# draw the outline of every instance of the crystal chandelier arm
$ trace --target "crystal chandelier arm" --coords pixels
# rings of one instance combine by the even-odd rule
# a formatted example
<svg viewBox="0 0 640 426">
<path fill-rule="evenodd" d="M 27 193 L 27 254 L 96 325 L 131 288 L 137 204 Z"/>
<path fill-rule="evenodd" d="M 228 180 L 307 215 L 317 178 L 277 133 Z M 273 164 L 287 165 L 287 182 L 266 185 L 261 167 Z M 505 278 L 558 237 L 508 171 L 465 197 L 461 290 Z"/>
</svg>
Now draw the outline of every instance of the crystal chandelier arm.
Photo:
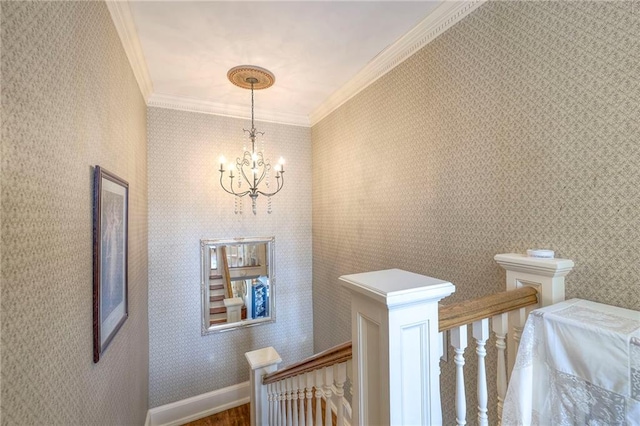
<svg viewBox="0 0 640 426">
<path fill-rule="evenodd" d="M 277 184 L 277 188 L 274 192 L 270 193 L 268 193 L 260 191 L 255 191 L 258 193 L 264 196 L 272 196 L 279 192 L 282 188 L 284 184 L 284 173 L 282 170 L 280 173 L 279 171 L 279 176 L 276 176 Z"/>
<path fill-rule="evenodd" d="M 251 154 L 247 151 L 246 151 L 242 160 L 238 159 L 237 162 L 239 173 L 239 178 L 240 180 L 240 175 L 248 185 L 251 189 L 252 188 L 252 184 L 248 177 L 246 175 L 244 171 L 244 165 L 251 166 L 250 161 L 246 159 L 246 158 L 248 154 L 250 159 L 251 158 Z"/>
<path fill-rule="evenodd" d="M 265 161 L 261 161 L 257 164 L 262 167 L 262 171 L 261 176 L 257 179 L 255 183 L 255 187 L 257 188 L 263 180 L 266 175 L 267 171 L 271 168 L 270 164 L 263 162 Z"/>
<path fill-rule="evenodd" d="M 235 192 L 233 189 L 233 180 L 231 177 L 231 184 L 230 186 L 231 190 L 228 190 L 223 183 L 224 171 L 221 171 L 220 178 L 220 184 L 224 191 L 232 195 L 234 195 L 238 197 L 242 197 L 247 195 L 251 192 L 250 191 L 246 191 L 239 193 Z"/>
</svg>

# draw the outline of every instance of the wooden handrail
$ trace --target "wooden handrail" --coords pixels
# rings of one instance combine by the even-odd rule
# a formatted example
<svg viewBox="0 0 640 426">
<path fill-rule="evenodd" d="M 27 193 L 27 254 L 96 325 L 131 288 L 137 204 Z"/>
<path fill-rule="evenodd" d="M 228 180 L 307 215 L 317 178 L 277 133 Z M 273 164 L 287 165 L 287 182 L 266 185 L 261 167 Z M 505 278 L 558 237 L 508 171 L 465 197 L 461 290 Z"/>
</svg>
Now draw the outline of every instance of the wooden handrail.
<svg viewBox="0 0 640 426">
<path fill-rule="evenodd" d="M 516 290 L 506 291 L 475 299 L 463 302 L 439 307 L 439 331 L 441 332 L 459 326 L 472 323 L 479 320 L 487 318 L 491 318 L 496 315 L 512 311 L 521 308 L 537 304 L 538 302 L 537 292 L 535 288 L 527 286 Z"/>
<path fill-rule="evenodd" d="M 226 248 L 227 248 L 224 244 L 220 248 L 223 266 L 223 272 L 225 284 L 225 294 L 227 298 L 233 298 L 233 288 L 231 284 L 229 267 Z"/>
<path fill-rule="evenodd" d="M 262 381 L 264 385 L 276 382 L 305 373 L 316 370 L 320 368 L 344 362 L 352 358 L 352 342 L 350 341 L 336 346 L 314 355 L 298 363 L 289 366 L 264 376 Z"/>
<path fill-rule="evenodd" d="M 439 331 L 444 331 L 459 326 L 521 308 L 537 304 L 538 300 L 536 288 L 531 287 L 524 287 L 516 290 L 506 291 L 459 303 L 439 307 Z M 352 342 L 349 341 L 314 355 L 302 361 L 264 376 L 262 381 L 264 385 L 276 382 L 325 367 L 344 362 L 352 358 Z"/>
</svg>

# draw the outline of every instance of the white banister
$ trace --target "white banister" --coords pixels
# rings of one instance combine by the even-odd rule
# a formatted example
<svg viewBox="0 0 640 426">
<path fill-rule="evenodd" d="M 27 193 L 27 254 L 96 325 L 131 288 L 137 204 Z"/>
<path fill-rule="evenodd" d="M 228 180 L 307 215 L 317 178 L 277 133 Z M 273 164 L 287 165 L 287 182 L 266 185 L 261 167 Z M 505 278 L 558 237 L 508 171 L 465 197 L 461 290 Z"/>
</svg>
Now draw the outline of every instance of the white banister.
<svg viewBox="0 0 640 426">
<path fill-rule="evenodd" d="M 565 290 L 564 277 L 574 268 L 574 261 L 567 259 L 550 259 L 530 257 L 525 255 L 509 253 L 511 254 L 498 254 L 494 258 L 498 264 L 506 270 L 506 290 L 513 290 L 525 286 L 532 286 L 538 291 L 539 301 L 539 307 L 549 306 L 565 300 Z M 517 344 L 515 338 L 519 338 L 527 311 L 519 310 L 510 314 L 509 322 L 512 327 L 516 327 L 513 338 L 508 339 L 508 366 L 509 372 L 512 370 L 517 352 Z"/>
<path fill-rule="evenodd" d="M 322 416 L 321 403 L 323 395 L 323 373 L 322 369 L 317 369 L 319 370 L 315 370 L 315 385 L 316 393 L 315 391 L 316 401 L 316 405 L 315 425 L 322 425 Z"/>
<path fill-rule="evenodd" d="M 503 405 L 507 389 L 507 375 L 505 354 L 506 344 L 506 336 L 508 329 L 508 313 L 503 313 L 493 317 L 492 322 L 492 329 L 496 336 L 497 360 L 497 390 L 498 394 L 497 399 L 497 409 L 498 419 L 501 424 Z"/>
<path fill-rule="evenodd" d="M 346 380 L 346 375 L 347 363 L 345 362 L 336 365 L 335 368 L 336 403 L 337 409 L 337 426 L 344 426 L 344 407 L 343 403 L 344 393 L 343 387 Z"/>
<path fill-rule="evenodd" d="M 275 425 L 277 421 L 275 414 L 275 406 L 276 406 L 274 401 L 277 401 L 277 395 L 275 391 L 276 383 L 272 383 L 267 386 L 269 406 L 269 424 Z"/>
<path fill-rule="evenodd" d="M 451 328 L 451 345 L 453 346 L 455 354 L 454 358 L 454 362 L 456 365 L 456 392 L 455 396 L 456 418 L 457 425 L 466 425 L 466 397 L 464 377 L 464 366 L 465 362 L 464 357 L 464 351 L 467 346 L 467 325 Z"/>
<path fill-rule="evenodd" d="M 291 393 L 292 416 L 292 426 L 298 426 L 298 382 L 297 377 L 293 377 L 289 379 L 291 383 L 292 395 Z"/>
<path fill-rule="evenodd" d="M 282 361 L 279 355 L 273 347 L 265 348 L 245 353 L 245 356 L 251 368 L 250 383 L 250 412 L 251 426 L 264 425 L 269 423 L 269 413 L 267 387 L 262 385 L 262 377 L 266 374 L 276 371 L 278 364 Z"/>
<path fill-rule="evenodd" d="M 299 402 L 299 417 L 298 422 L 299 426 L 306 426 L 305 413 L 305 375 L 301 374 L 294 379 L 297 380 L 299 389 L 299 394 L 298 398 Z"/>
<path fill-rule="evenodd" d="M 477 387 L 478 409 L 478 424 L 481 426 L 488 426 L 488 395 L 485 363 L 486 351 L 485 346 L 489 336 L 489 318 L 477 321 L 473 323 L 473 336 L 476 341 L 476 352 L 478 357 L 477 372 Z"/>
<path fill-rule="evenodd" d="M 326 403 L 325 415 L 325 419 L 324 426 L 332 426 L 332 413 L 331 406 L 332 396 L 333 374 L 334 369 L 333 366 L 323 368 L 324 378 L 324 395 Z"/>
<path fill-rule="evenodd" d="M 312 400 L 313 396 L 314 376 L 314 372 L 306 372 L 305 375 L 305 384 L 306 382 L 305 390 L 307 406 L 306 409 L 306 420 L 307 426 L 313 426 L 313 421 Z"/>
<path fill-rule="evenodd" d="M 429 425 L 442 423 L 439 383 L 439 364 L 438 301 L 454 292 L 455 288 L 451 283 L 422 275 L 396 269 L 343 276 L 339 277 L 351 294 L 353 359 L 353 373 L 352 424 L 359 425 Z"/>
<path fill-rule="evenodd" d="M 286 385 L 285 381 L 279 381 L 279 408 L 280 406 L 279 415 L 279 420 L 278 425 L 282 426 L 286 426 L 286 419 L 287 421 L 286 412 Z"/>
</svg>

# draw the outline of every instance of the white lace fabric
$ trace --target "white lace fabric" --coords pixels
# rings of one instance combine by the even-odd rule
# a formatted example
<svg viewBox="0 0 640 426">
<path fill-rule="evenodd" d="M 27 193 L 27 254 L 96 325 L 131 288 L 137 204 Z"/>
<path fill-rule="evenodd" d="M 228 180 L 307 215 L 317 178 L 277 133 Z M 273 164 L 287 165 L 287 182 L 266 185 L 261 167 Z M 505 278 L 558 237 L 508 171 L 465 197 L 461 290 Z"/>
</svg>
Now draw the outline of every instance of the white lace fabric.
<svg viewBox="0 0 640 426">
<path fill-rule="evenodd" d="M 524 328 L 515 365 L 510 380 L 503 411 L 502 425 L 640 425 L 640 312 L 610 306 L 578 299 L 574 299 L 533 311 L 529 316 Z"/>
</svg>

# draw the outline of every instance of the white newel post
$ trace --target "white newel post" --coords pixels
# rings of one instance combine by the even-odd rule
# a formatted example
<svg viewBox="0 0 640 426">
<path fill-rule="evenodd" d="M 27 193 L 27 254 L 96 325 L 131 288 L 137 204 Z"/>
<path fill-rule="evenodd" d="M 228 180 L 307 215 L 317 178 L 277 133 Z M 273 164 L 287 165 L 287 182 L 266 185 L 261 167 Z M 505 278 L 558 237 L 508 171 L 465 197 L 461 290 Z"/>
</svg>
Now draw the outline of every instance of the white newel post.
<svg viewBox="0 0 640 426">
<path fill-rule="evenodd" d="M 223 302 L 226 308 L 227 319 L 227 323 L 233 323 L 241 321 L 241 309 L 244 303 L 243 298 L 227 298 L 223 300 Z"/>
<path fill-rule="evenodd" d="M 565 300 L 565 276 L 574 268 L 574 261 L 567 259 L 551 259 L 530 257 L 525 255 L 513 253 L 509 254 L 497 254 L 494 258 L 498 264 L 506 270 L 506 291 L 526 286 L 531 286 L 537 289 L 539 301 L 538 307 L 545 307 Z M 508 372 L 512 371 L 514 365 L 521 333 L 526 317 L 525 312 L 526 308 L 509 313 L 509 331 L 513 333 L 512 338 L 507 338 L 508 366 Z"/>
<path fill-rule="evenodd" d="M 245 353 L 245 356 L 251 368 L 250 383 L 250 410 L 251 426 L 260 426 L 270 424 L 269 419 L 269 400 L 267 390 L 267 386 L 262 385 L 262 380 L 263 376 L 277 370 L 277 365 L 282 361 L 279 355 L 273 347 L 265 348 Z"/>
<path fill-rule="evenodd" d="M 340 278 L 351 294 L 353 358 L 353 386 L 352 413 L 354 425 L 430 425 L 442 423 L 439 380 L 440 339 L 438 331 L 438 301 L 455 292 L 455 287 L 449 282 L 397 269 L 341 276 Z"/>
</svg>

